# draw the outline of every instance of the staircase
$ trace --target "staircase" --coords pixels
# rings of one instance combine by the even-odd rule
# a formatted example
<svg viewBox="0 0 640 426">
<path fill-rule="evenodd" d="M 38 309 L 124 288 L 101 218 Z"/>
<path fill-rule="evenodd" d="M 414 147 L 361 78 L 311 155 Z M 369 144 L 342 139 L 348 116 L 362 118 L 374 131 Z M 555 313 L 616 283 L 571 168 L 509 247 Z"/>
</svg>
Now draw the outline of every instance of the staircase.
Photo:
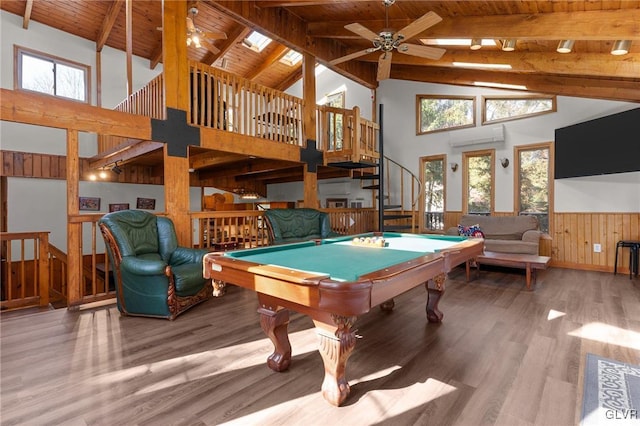
<svg viewBox="0 0 640 426">
<path fill-rule="evenodd" d="M 329 163 L 328 166 L 350 169 L 352 178 L 362 181 L 361 188 L 376 191 L 375 199 L 378 200 L 380 231 L 411 232 L 418 232 L 417 213 L 421 185 L 419 179 L 409 170 L 395 161 L 385 156 L 380 164 L 368 162 L 343 162 Z M 381 169 L 383 175 L 381 179 L 380 173 Z"/>
</svg>

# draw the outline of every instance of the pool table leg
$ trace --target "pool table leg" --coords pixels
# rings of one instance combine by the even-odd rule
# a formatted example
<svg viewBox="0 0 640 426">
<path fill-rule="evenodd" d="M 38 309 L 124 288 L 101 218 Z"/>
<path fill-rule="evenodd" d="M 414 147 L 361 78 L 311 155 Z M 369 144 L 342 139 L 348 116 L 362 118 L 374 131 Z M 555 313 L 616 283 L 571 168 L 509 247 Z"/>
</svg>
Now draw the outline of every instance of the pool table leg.
<svg viewBox="0 0 640 426">
<path fill-rule="evenodd" d="M 428 321 L 438 323 L 442 321 L 443 313 L 438 308 L 439 301 L 445 290 L 445 286 L 446 274 L 442 273 L 429 280 L 425 283 L 428 295 L 428 298 L 426 308 L 426 313 Z"/>
<path fill-rule="evenodd" d="M 319 351 L 323 360 L 325 369 L 325 376 L 322 385 L 322 394 L 325 399 L 334 406 L 338 406 L 346 399 L 350 392 L 350 388 L 345 374 L 347 361 L 351 354 L 355 346 L 356 339 L 353 327 L 357 317 L 346 317 L 331 314 L 331 318 L 334 326 L 328 326 L 327 322 L 314 320 L 316 326 L 316 330 L 320 340 L 319 345 Z"/>
<path fill-rule="evenodd" d="M 262 307 L 257 310 L 260 314 L 260 323 L 263 330 L 270 339 L 274 345 L 274 352 L 267 358 L 267 365 L 274 371 L 280 372 L 288 369 L 291 361 L 291 347 L 288 335 L 289 311 L 286 309 L 273 310 L 266 307 Z"/>
</svg>

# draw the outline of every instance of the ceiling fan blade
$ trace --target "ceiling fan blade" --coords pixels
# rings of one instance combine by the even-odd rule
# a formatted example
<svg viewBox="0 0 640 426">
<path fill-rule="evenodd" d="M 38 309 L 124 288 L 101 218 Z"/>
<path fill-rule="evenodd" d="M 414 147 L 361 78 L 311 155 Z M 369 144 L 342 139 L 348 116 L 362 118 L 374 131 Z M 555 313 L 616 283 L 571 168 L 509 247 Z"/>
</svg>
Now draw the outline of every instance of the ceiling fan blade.
<svg viewBox="0 0 640 426">
<path fill-rule="evenodd" d="M 380 36 L 362 25 L 358 23 L 353 23 L 344 26 L 344 28 L 368 40 L 372 41 L 378 38 Z"/>
<path fill-rule="evenodd" d="M 335 65 L 358 57 L 363 56 L 369 53 L 371 53 L 371 49 L 363 49 L 365 50 L 358 51 L 347 55 L 342 57 L 337 58 L 331 61 L 330 62 L 331 65 Z"/>
<path fill-rule="evenodd" d="M 216 54 L 220 53 L 220 49 L 219 49 L 211 43 L 205 40 L 201 40 L 201 44 L 214 54 Z"/>
<path fill-rule="evenodd" d="M 188 17 L 186 18 L 187 24 L 187 30 L 192 33 L 196 31 L 195 25 L 194 24 L 192 18 Z"/>
<path fill-rule="evenodd" d="M 440 59 L 446 51 L 445 49 L 438 48 L 405 43 L 398 45 L 397 50 L 401 53 L 420 57 L 429 59 L 436 60 Z"/>
<path fill-rule="evenodd" d="M 416 20 L 411 23 L 402 29 L 396 32 L 396 36 L 400 34 L 403 38 L 403 40 L 407 40 L 411 38 L 430 27 L 442 21 L 442 18 L 434 12 L 430 11 Z"/>
<path fill-rule="evenodd" d="M 391 51 L 385 52 L 381 54 L 378 62 L 377 81 L 388 79 L 390 77 L 390 73 L 392 56 L 392 52 Z"/>
<path fill-rule="evenodd" d="M 222 32 L 213 32 L 203 31 L 204 38 L 205 37 L 211 39 L 221 40 L 225 40 L 228 38 L 227 37 L 226 33 Z"/>
</svg>

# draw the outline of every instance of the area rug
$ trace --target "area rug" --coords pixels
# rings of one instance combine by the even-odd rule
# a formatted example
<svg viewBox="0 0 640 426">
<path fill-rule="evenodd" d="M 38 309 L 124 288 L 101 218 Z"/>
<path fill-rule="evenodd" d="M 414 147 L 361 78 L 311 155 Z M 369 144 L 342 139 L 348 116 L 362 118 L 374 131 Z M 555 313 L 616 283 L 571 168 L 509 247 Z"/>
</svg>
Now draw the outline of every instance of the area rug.
<svg viewBox="0 0 640 426">
<path fill-rule="evenodd" d="M 626 425 L 640 425 L 640 366 L 629 364 L 587 353 L 585 372 L 583 402 L 580 426 L 613 425 L 619 426 Z"/>
</svg>

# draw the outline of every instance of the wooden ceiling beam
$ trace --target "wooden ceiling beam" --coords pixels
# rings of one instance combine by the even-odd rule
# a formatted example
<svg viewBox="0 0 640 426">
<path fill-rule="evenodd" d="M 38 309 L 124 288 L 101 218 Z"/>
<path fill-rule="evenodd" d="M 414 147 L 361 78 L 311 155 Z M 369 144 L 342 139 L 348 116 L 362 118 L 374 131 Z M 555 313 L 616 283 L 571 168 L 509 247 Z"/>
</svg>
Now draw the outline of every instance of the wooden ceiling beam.
<svg viewBox="0 0 640 426">
<path fill-rule="evenodd" d="M 25 9 L 23 17 L 23 28 L 27 30 L 30 22 L 33 4 L 33 0 L 27 0 L 25 5 Z"/>
<path fill-rule="evenodd" d="M 288 52 L 289 48 L 284 45 L 278 45 L 263 61 L 259 66 L 254 68 L 249 74 L 245 75 L 245 78 L 252 80 L 257 77 L 272 66 L 272 65 L 278 61 Z"/>
<path fill-rule="evenodd" d="M 527 91 L 565 96 L 618 100 L 633 102 L 640 102 L 640 79 L 622 79 L 614 80 L 610 78 L 592 78 L 581 76 L 567 76 L 513 73 L 434 67 L 399 65 L 393 65 L 391 71 L 391 78 L 413 81 L 478 87 L 479 82 L 525 86 Z"/>
<path fill-rule="evenodd" d="M 211 66 L 218 58 L 222 57 L 233 47 L 238 43 L 241 43 L 243 39 L 247 37 L 251 30 L 250 28 L 246 28 L 244 25 L 238 24 L 233 27 L 233 28 L 227 35 L 227 39 L 223 41 L 223 43 L 218 46 L 219 52 L 215 54 L 209 50 L 201 62 Z"/>
<path fill-rule="evenodd" d="M 109 9 L 103 21 L 100 29 L 98 32 L 96 39 L 96 51 L 100 52 L 104 46 L 109 36 L 122 7 L 125 4 L 124 0 L 115 0 L 110 3 Z"/>
<path fill-rule="evenodd" d="M 393 54 L 393 64 L 428 66 L 462 68 L 454 65 L 454 63 L 470 63 L 489 66 L 499 64 L 512 67 L 501 71 L 506 72 L 543 73 L 574 75 L 591 75 L 597 77 L 632 78 L 640 78 L 640 54 L 629 54 L 617 57 L 610 54 L 596 53 L 587 54 L 575 53 L 568 54 L 529 52 L 506 52 L 485 50 L 487 51 L 454 51 L 445 53 L 440 60 L 429 60 L 405 54 Z M 378 61 L 379 54 L 374 53 L 358 58 L 358 60 L 374 63 Z"/>
<path fill-rule="evenodd" d="M 339 41 L 328 39 L 311 39 L 307 37 L 307 24 L 302 19 L 285 9 L 281 8 L 259 8 L 254 1 L 243 1 L 220 0 L 208 3 L 243 25 L 259 31 L 279 43 L 295 49 L 301 53 L 305 52 L 316 57 L 318 61 L 327 65 L 329 60 L 342 56 L 346 50 Z M 371 88 L 377 87 L 375 65 L 352 61 L 336 71 L 357 82 Z"/>
<path fill-rule="evenodd" d="M 475 16 L 448 18 L 422 32 L 413 38 L 468 38 L 538 40 L 560 40 L 564 39 L 583 40 L 615 40 L 619 39 L 640 40 L 640 10 L 624 9 L 620 10 L 608 10 L 505 15 Z M 337 39 L 344 38 L 359 38 L 343 27 L 350 22 L 334 22 L 308 23 L 308 35 L 312 37 Z M 373 31 L 377 32 L 386 27 L 384 20 L 363 20 L 357 22 Z M 390 20 L 390 28 L 401 28 L 411 21 L 402 19 Z"/>
<path fill-rule="evenodd" d="M 189 157 L 191 167 L 197 170 L 205 167 L 209 167 L 223 165 L 227 163 L 240 161 L 247 158 L 246 156 L 237 154 L 232 154 L 216 151 L 207 152 L 191 155 Z"/>
</svg>

